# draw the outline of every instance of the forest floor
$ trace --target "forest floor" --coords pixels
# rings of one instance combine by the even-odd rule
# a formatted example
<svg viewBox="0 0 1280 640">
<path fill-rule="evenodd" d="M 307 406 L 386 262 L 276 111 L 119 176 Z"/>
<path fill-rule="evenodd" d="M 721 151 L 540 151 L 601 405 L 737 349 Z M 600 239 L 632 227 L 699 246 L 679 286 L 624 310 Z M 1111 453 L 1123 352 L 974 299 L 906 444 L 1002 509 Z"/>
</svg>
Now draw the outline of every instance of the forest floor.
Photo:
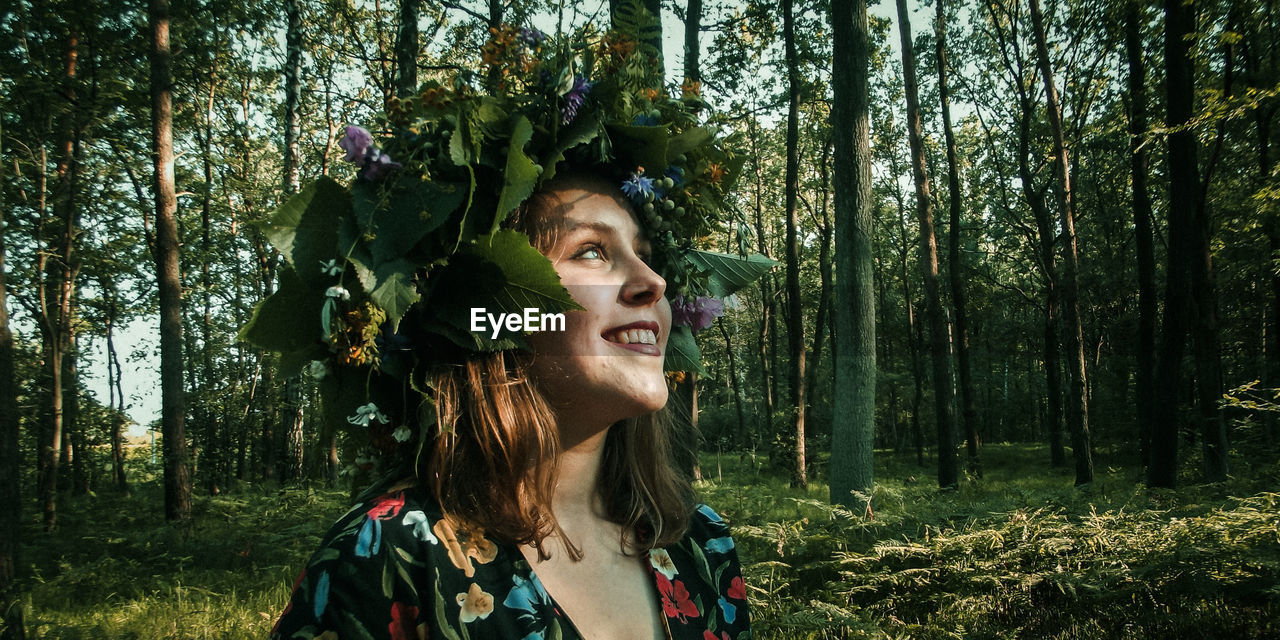
<svg viewBox="0 0 1280 640">
<path fill-rule="evenodd" d="M 983 478 L 965 476 L 958 491 L 938 492 L 931 467 L 919 467 L 912 456 L 878 451 L 872 511 L 827 506 L 827 485 L 815 480 L 806 490 L 787 487 L 786 473 L 763 471 L 764 458 L 704 454 L 701 496 L 733 525 L 751 596 L 756 638 L 1280 638 L 1280 479 L 1280 466 L 1236 457 L 1231 481 L 1197 486 L 1189 466 L 1181 490 L 1152 490 L 1141 484 L 1141 471 L 1121 452 L 1098 451 L 1095 483 L 1084 489 L 1073 488 L 1070 470 L 1049 468 L 1046 449 L 1028 445 L 986 445 Z M 142 473 L 130 498 L 107 492 L 67 500 L 60 508 L 58 531 L 52 535 L 39 534 L 36 513 L 25 513 L 21 597 L 9 608 L 7 619 L 25 618 L 26 638 L 264 638 L 286 602 L 293 581 L 330 522 L 346 509 L 348 492 L 305 487 L 273 488 L 249 487 L 229 495 L 195 498 L 193 524 L 182 528 L 163 523 L 161 487 Z"/>
</svg>

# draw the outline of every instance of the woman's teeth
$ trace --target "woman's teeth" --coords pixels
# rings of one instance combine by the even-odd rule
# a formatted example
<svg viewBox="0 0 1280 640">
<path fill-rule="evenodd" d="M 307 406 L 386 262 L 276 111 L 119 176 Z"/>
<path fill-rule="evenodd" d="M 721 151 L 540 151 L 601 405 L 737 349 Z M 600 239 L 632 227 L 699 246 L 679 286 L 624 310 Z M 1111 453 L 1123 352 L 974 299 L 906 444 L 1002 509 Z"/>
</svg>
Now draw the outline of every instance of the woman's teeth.
<svg viewBox="0 0 1280 640">
<path fill-rule="evenodd" d="M 641 344 L 656 345 L 657 340 L 655 332 L 647 329 L 631 329 L 614 332 L 608 340 L 623 344 Z"/>
</svg>

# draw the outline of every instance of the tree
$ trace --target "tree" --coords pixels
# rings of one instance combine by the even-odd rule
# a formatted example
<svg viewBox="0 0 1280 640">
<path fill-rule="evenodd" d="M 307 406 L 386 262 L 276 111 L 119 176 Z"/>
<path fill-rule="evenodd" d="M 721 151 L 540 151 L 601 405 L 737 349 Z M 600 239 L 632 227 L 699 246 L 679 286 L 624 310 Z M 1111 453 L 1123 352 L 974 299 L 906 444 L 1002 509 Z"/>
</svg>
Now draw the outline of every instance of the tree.
<svg viewBox="0 0 1280 640">
<path fill-rule="evenodd" d="M 799 186 L 799 118 L 800 88 L 799 67 L 795 33 L 794 0 L 783 0 L 784 38 L 788 83 L 788 110 L 786 136 L 785 206 L 786 210 L 786 287 L 788 307 L 787 322 L 788 346 L 791 359 L 790 384 L 793 422 L 796 440 L 792 487 L 807 487 L 805 440 L 805 353 L 803 335 L 804 324 L 799 279 L 799 242 L 798 237 L 799 215 L 797 205 Z"/>
<path fill-rule="evenodd" d="M 6 250 L 4 233 L 6 212 L 2 188 L 0 188 L 0 475 L 0 513 L 5 514 L 0 520 L 0 594 L 7 593 L 16 576 L 15 569 L 21 538 L 22 501 L 20 491 L 19 454 L 19 436 L 20 430 L 14 369 L 14 338 L 9 322 L 6 275 Z M 3 162 L 0 162 L 0 185 L 3 185 Z M 0 127 L 0 141 L 4 130 Z"/>
<path fill-rule="evenodd" d="M 831 502 L 854 507 L 853 491 L 869 496 L 873 483 L 873 451 L 875 432 L 876 348 L 874 269 L 872 250 L 872 206 L 869 91 L 868 84 L 871 51 L 866 3 L 861 0 L 831 4 L 834 51 L 832 78 L 833 98 L 834 177 L 836 218 L 836 276 L 835 334 L 838 338 L 835 357 L 835 406 L 832 439 Z"/>
<path fill-rule="evenodd" d="M 1085 359 L 1079 300 L 1079 275 L 1077 243 L 1074 220 L 1076 216 L 1072 189 L 1070 165 L 1061 116 L 1061 111 L 1048 53 L 1043 22 L 1038 0 L 1030 0 L 1030 10 L 1036 46 L 1037 60 L 1046 95 L 1048 118 L 1054 141 L 1054 161 L 1057 171 L 1056 196 L 1063 239 L 1061 250 L 1064 269 L 1062 284 L 1063 333 L 1066 337 L 1066 352 L 1070 381 L 1066 415 L 1072 439 L 1073 455 L 1076 462 L 1076 486 L 1092 483 L 1093 475 Z"/>
<path fill-rule="evenodd" d="M 1138 274 L 1139 306 L 1137 354 L 1137 370 L 1135 378 L 1136 411 L 1140 452 L 1144 466 L 1149 465 L 1154 397 L 1153 379 L 1156 347 L 1156 318 L 1157 310 L 1156 267 L 1152 225 L 1152 208 L 1147 186 L 1147 160 L 1145 148 L 1147 113 L 1146 80 L 1141 25 L 1145 22 L 1142 17 L 1142 5 L 1136 0 L 1128 0 L 1125 4 L 1125 42 L 1128 67 L 1128 83 L 1131 184 Z"/>
<path fill-rule="evenodd" d="M 152 35 L 150 92 L 152 101 L 152 148 L 154 156 L 154 185 L 156 240 L 154 255 L 160 302 L 160 364 L 165 500 L 165 520 L 182 521 L 190 518 L 190 481 L 187 465 L 187 448 L 184 430 L 182 307 L 172 131 L 172 56 L 169 40 L 169 0 L 150 0 L 149 23 Z"/>
<path fill-rule="evenodd" d="M 954 428 L 953 395 L 950 378 L 948 332 L 942 307 L 936 237 L 933 224 L 933 210 L 923 138 L 915 69 L 915 60 L 908 12 L 905 0 L 896 0 L 902 53 L 904 87 L 906 96 L 908 135 L 912 159 L 911 163 L 916 192 L 916 207 L 919 230 L 920 263 L 924 273 L 926 310 L 932 365 L 938 456 L 938 481 L 941 488 L 954 488 L 958 486 L 958 474 L 953 436 Z"/>
</svg>

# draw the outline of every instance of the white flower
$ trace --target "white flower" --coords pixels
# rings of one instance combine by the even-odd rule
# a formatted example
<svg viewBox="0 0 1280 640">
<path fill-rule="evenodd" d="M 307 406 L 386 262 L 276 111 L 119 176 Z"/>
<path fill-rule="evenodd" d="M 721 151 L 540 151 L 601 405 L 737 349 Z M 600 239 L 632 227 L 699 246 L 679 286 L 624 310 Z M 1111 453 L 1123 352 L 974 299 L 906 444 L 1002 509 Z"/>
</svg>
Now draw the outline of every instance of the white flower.
<svg viewBox="0 0 1280 640">
<path fill-rule="evenodd" d="M 343 300 L 347 300 L 350 298 L 350 294 L 348 290 L 338 285 L 335 285 L 328 288 L 325 292 L 325 296 L 331 298 L 335 298 Z"/>
<path fill-rule="evenodd" d="M 673 579 L 678 572 L 673 561 L 668 552 L 664 549 L 650 549 L 649 556 L 650 563 L 657 572 L 661 574 L 669 580 Z"/>
<path fill-rule="evenodd" d="M 375 419 L 384 424 L 389 423 L 389 418 L 378 409 L 375 403 L 371 402 L 356 409 L 356 414 L 347 418 L 348 422 L 353 425 L 364 427 L 370 426 L 371 421 Z"/>
<path fill-rule="evenodd" d="M 413 535 L 419 539 L 432 544 L 439 544 L 439 540 L 431 530 L 431 523 L 422 510 L 413 510 L 405 513 L 402 521 L 404 525 L 413 527 Z"/>
<path fill-rule="evenodd" d="M 411 431 L 406 425 L 402 425 L 393 430 L 392 437 L 398 442 L 406 442 L 411 436 Z"/>
<path fill-rule="evenodd" d="M 337 263 L 337 259 L 331 259 L 327 261 L 320 261 L 321 265 L 321 270 L 325 275 L 334 276 L 341 274 L 342 268 Z"/>
<path fill-rule="evenodd" d="M 318 380 L 322 379 L 327 373 L 327 367 L 325 363 L 321 361 L 312 361 L 309 366 L 309 373 L 314 379 Z"/>
</svg>

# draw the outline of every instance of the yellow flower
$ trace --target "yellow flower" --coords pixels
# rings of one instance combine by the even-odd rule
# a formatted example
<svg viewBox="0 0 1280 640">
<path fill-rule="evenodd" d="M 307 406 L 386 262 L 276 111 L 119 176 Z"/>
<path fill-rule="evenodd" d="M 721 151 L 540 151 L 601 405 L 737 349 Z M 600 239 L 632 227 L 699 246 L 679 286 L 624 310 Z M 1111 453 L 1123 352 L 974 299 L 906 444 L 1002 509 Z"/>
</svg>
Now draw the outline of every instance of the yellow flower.
<svg viewBox="0 0 1280 640">
<path fill-rule="evenodd" d="M 457 593 L 456 602 L 461 608 L 459 619 L 460 623 L 468 623 L 478 619 L 485 619 L 493 611 L 494 603 L 492 595 L 482 590 L 478 584 L 473 582 L 467 593 Z"/>
<path fill-rule="evenodd" d="M 647 99 L 652 102 L 658 100 L 660 96 L 660 90 L 655 88 L 645 88 L 645 94 Z"/>
<path fill-rule="evenodd" d="M 691 80 L 686 78 L 682 85 L 682 97 L 686 98 L 693 97 L 700 97 L 700 82 Z"/>
<path fill-rule="evenodd" d="M 718 163 L 711 163 L 708 167 L 708 171 L 709 179 L 714 183 L 719 183 L 726 173 L 725 169 Z"/>
</svg>

